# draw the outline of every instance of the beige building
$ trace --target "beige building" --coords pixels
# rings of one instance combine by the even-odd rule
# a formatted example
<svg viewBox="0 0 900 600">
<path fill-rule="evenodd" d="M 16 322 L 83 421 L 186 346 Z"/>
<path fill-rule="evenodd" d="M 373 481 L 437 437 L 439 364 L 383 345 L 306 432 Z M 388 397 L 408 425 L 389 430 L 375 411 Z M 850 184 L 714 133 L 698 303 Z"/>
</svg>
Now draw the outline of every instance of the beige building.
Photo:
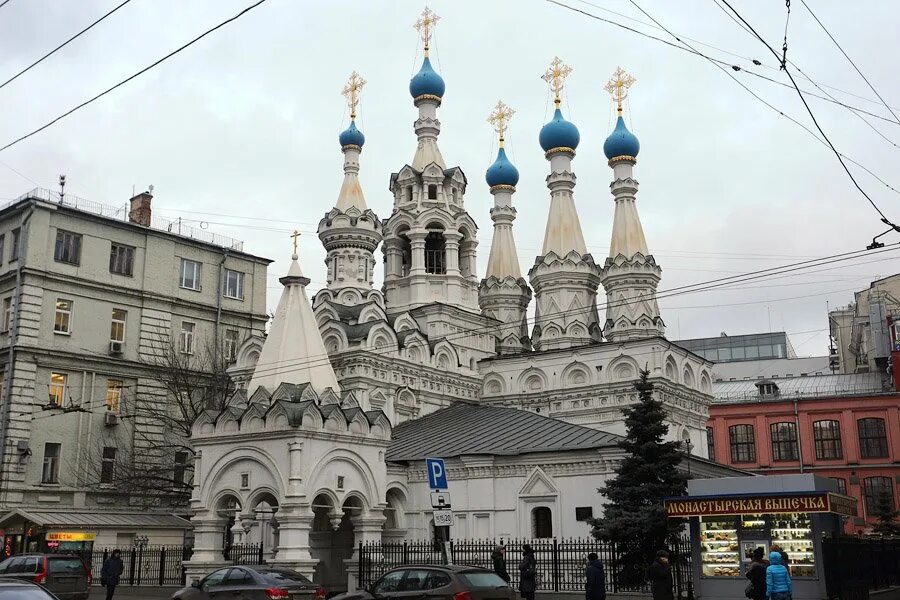
<svg viewBox="0 0 900 600">
<path fill-rule="evenodd" d="M 192 455 L 164 408 L 174 409 L 162 372 L 173 367 L 207 369 L 213 360 L 233 361 L 238 346 L 249 336 L 265 331 L 266 272 L 269 260 L 242 252 L 242 243 L 150 215 L 152 195 L 146 191 L 118 209 L 38 189 L 0 209 L 0 348 L 5 364 L 0 439 L 5 450 L 0 475 L 0 505 L 8 513 L 0 522 L 8 544 L 39 549 L 47 543 L 39 521 L 28 517 L 38 511 L 58 514 L 45 520 L 57 531 L 69 527 L 102 544 L 129 544 L 138 533 L 152 543 L 172 543 L 188 525 L 170 515 L 185 513 L 185 499 L 178 486 L 190 487 Z M 152 495 L 131 479 L 142 470 L 159 481 Z M 117 513 L 106 528 L 96 513 Z M 146 521 L 148 510 L 160 516 L 158 527 Z"/>
<path fill-rule="evenodd" d="M 829 321 L 830 333 L 833 341 L 832 362 L 840 373 L 855 373 L 880 372 L 886 376 L 893 340 L 895 336 L 891 334 L 889 321 L 896 321 L 900 313 L 900 273 L 870 282 L 869 287 L 854 294 L 854 302 L 847 306 L 838 308 L 829 312 Z"/>
</svg>

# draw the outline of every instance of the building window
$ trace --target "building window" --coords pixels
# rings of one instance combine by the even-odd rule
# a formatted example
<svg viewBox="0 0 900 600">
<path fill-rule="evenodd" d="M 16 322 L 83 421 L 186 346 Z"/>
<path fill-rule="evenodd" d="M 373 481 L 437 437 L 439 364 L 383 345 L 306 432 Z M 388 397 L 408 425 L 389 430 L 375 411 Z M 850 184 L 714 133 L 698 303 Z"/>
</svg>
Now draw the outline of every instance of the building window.
<svg viewBox="0 0 900 600">
<path fill-rule="evenodd" d="M 174 458 L 173 481 L 177 486 L 182 486 L 188 483 L 187 478 L 187 468 L 189 459 L 189 455 L 187 451 L 177 451 Z"/>
<path fill-rule="evenodd" d="M 21 229 L 17 228 L 12 230 L 11 234 L 12 236 L 10 252 L 10 257 L 9 262 L 17 261 L 19 254 L 20 230 Z"/>
<path fill-rule="evenodd" d="M 48 404 L 59 407 L 63 406 L 66 394 L 67 376 L 66 374 L 53 372 L 50 374 L 49 395 Z"/>
<path fill-rule="evenodd" d="M 733 463 L 746 462 L 756 462 L 754 427 L 751 425 L 734 425 L 729 428 L 729 432 L 731 451 L 731 460 Z"/>
<path fill-rule="evenodd" d="M 180 285 L 183 288 L 199 291 L 201 290 L 201 283 L 202 265 L 200 262 L 184 259 L 182 259 L 181 266 L 181 280 Z"/>
<path fill-rule="evenodd" d="M 437 185 L 433 184 L 429 184 L 431 185 L 428 185 L 428 199 L 431 200 L 437 200 Z"/>
<path fill-rule="evenodd" d="M 106 398 L 107 411 L 120 412 L 120 407 L 124 389 L 123 380 L 107 379 Z"/>
<path fill-rule="evenodd" d="M 225 273 L 223 295 L 228 298 L 243 300 L 244 296 L 244 273 L 226 269 Z"/>
<path fill-rule="evenodd" d="M 4 234 L 0 234 L 0 262 L 2 262 L 4 250 L 5 235 Z"/>
<path fill-rule="evenodd" d="M 127 320 L 127 311 L 123 309 L 113 308 L 112 311 L 110 337 L 110 341 L 124 343 L 125 339 L 125 332 Z"/>
<path fill-rule="evenodd" d="M 813 427 L 815 451 L 816 459 L 823 460 L 842 459 L 842 447 L 841 440 L 840 423 L 835 420 L 814 421 Z"/>
<path fill-rule="evenodd" d="M 65 231 L 59 230 L 57 233 L 55 248 L 54 261 L 65 263 L 76 265 L 80 265 L 81 235 Z"/>
<path fill-rule="evenodd" d="M 111 244 L 111 248 L 109 264 L 109 270 L 111 273 L 129 276 L 133 276 L 134 247 L 116 244 Z"/>
<path fill-rule="evenodd" d="M 55 309 L 54 332 L 62 334 L 71 334 L 71 322 L 73 306 L 73 301 L 65 299 L 57 299 Z"/>
<path fill-rule="evenodd" d="M 864 490 L 866 510 L 867 516 L 871 518 L 879 512 L 878 507 L 879 502 L 883 496 L 887 496 L 890 502 L 889 506 L 892 510 L 895 506 L 892 479 L 888 477 L 875 476 L 864 479 Z"/>
<path fill-rule="evenodd" d="M 553 538 L 552 523 L 552 513 L 550 507 L 537 507 L 532 510 L 532 538 Z"/>
<path fill-rule="evenodd" d="M 9 332 L 12 318 L 12 297 L 8 297 L 3 299 L 3 306 L 2 329 L 3 332 Z"/>
<path fill-rule="evenodd" d="M 576 507 L 575 512 L 576 520 L 580 522 L 583 521 L 587 521 L 593 518 L 593 508 L 590 506 L 586 507 Z"/>
<path fill-rule="evenodd" d="M 61 443 L 45 443 L 44 452 L 42 474 L 41 482 L 47 484 L 58 484 Z"/>
<path fill-rule="evenodd" d="M 238 337 L 239 333 L 237 330 L 229 329 L 225 331 L 224 338 L 224 347 L 223 349 L 226 361 L 230 363 L 235 362 L 238 344 Z"/>
<path fill-rule="evenodd" d="M 707 427 L 706 430 L 707 436 L 708 458 L 713 461 L 715 461 L 715 442 L 714 431 L 712 427 Z"/>
<path fill-rule="evenodd" d="M 446 270 L 445 254 L 446 256 L 445 242 L 443 230 L 431 230 L 427 235 L 425 239 L 425 269 L 427 274 L 445 274 Z"/>
<path fill-rule="evenodd" d="M 117 449 L 114 447 L 104 447 L 102 451 L 102 457 L 100 477 L 100 483 L 105 484 L 109 484 L 113 482 L 114 478 L 114 472 L 116 455 Z"/>
<path fill-rule="evenodd" d="M 858 431 L 860 446 L 861 458 L 882 458 L 888 456 L 888 448 L 885 428 L 884 419 L 880 418 L 866 418 L 858 420 Z"/>
<path fill-rule="evenodd" d="M 791 461 L 798 460 L 797 430 L 795 422 L 781 422 L 779 423 L 774 423 L 770 425 L 773 461 Z"/>
<path fill-rule="evenodd" d="M 181 331 L 180 334 L 179 343 L 180 350 L 182 354 L 193 354 L 194 348 L 194 339 L 195 323 L 187 321 L 182 321 Z"/>
<path fill-rule="evenodd" d="M 757 385 L 761 396 L 765 396 L 767 397 L 774 396 L 778 394 L 778 386 L 774 383 L 759 383 Z"/>
<path fill-rule="evenodd" d="M 832 479 L 837 484 L 838 492 L 842 494 L 847 494 L 847 481 L 843 478 L 833 477 L 829 479 Z"/>
</svg>

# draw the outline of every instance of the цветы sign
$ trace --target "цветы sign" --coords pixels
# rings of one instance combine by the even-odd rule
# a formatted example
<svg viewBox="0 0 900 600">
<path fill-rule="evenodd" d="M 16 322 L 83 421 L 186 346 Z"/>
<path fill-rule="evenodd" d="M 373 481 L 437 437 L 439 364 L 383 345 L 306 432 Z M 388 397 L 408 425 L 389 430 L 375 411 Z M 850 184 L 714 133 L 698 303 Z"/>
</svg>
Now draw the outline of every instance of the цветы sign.
<svg viewBox="0 0 900 600">
<path fill-rule="evenodd" d="M 830 512 L 848 516 L 856 516 L 856 500 L 850 497 L 827 492 L 813 492 L 785 495 L 754 495 L 719 497 L 690 497 L 670 499 L 664 502 L 668 516 L 673 517 L 755 514 L 776 513 L 823 513 Z"/>
</svg>

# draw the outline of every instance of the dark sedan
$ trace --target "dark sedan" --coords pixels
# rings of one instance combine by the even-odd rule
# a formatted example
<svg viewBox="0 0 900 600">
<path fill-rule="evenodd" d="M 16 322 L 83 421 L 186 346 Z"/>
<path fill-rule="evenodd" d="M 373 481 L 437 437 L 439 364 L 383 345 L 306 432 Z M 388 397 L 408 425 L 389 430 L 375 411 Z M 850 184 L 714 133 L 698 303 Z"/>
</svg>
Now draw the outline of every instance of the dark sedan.
<svg viewBox="0 0 900 600">
<path fill-rule="evenodd" d="M 276 567 L 239 565 L 214 571 L 192 586 L 179 590 L 172 596 L 173 600 L 277 600 L 325 600 L 326 591 L 301 574 L 289 569 Z"/>
<path fill-rule="evenodd" d="M 58 600 L 60 599 L 39 585 L 23 581 L 6 580 L 8 581 L 0 581 L 0 600 Z"/>
<path fill-rule="evenodd" d="M 481 568 L 455 565 L 447 566 L 421 565 L 410 565 L 389 570 L 367 590 L 360 590 L 336 596 L 333 600 L 410 600 L 414 599 L 443 600 L 517 600 L 519 594 L 492 571 Z"/>
</svg>

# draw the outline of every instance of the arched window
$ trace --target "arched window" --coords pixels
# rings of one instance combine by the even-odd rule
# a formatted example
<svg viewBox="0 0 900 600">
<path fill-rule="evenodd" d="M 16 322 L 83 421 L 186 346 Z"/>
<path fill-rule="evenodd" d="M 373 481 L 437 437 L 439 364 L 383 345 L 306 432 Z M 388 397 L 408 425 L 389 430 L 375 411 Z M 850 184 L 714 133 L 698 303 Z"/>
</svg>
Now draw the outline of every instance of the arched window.
<svg viewBox="0 0 900 600">
<path fill-rule="evenodd" d="M 552 512 L 550 507 L 541 507 L 537 507 L 532 510 L 532 537 L 537 539 L 542 538 L 553 538 L 552 523 Z"/>
<path fill-rule="evenodd" d="M 433 224 L 428 227 L 429 232 L 425 239 L 425 265 L 426 273 L 431 274 L 445 274 L 446 270 L 446 253 L 444 233 L 443 228 L 437 224 Z"/>
</svg>

